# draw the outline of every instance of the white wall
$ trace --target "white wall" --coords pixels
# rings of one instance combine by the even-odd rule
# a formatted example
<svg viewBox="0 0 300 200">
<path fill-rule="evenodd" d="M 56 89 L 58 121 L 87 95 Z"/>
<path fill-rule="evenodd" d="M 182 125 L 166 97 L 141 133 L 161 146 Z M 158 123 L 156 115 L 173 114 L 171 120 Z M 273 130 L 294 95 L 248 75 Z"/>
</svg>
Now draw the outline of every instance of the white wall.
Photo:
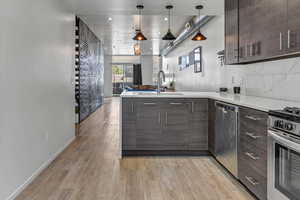
<svg viewBox="0 0 300 200">
<path fill-rule="evenodd" d="M 176 79 L 175 86 L 177 90 L 211 91 L 216 91 L 220 87 L 228 87 L 231 93 L 234 86 L 242 86 L 242 93 L 247 95 L 295 101 L 300 101 L 300 94 L 297 87 L 300 83 L 300 58 L 285 59 L 276 61 L 257 63 L 245 65 L 239 65 L 221 66 L 216 54 L 220 50 L 224 49 L 224 16 L 219 16 L 206 25 L 202 30 L 204 34 L 208 37 L 208 41 L 199 42 L 195 42 L 188 40 L 183 43 L 163 60 L 164 70 L 171 72 L 175 71 Z M 204 73 L 198 74 L 193 73 L 193 68 L 191 67 L 182 71 L 178 71 L 178 56 L 185 55 L 200 44 L 203 48 Z M 169 70 L 166 69 L 168 64 Z"/>
<path fill-rule="evenodd" d="M 143 85 L 152 85 L 153 83 L 153 56 L 141 56 L 142 75 Z"/>
<path fill-rule="evenodd" d="M 219 87 L 220 77 L 219 62 L 217 59 L 217 52 L 224 49 L 223 39 L 224 32 L 222 24 L 224 19 L 218 16 L 211 21 L 202 29 L 203 34 L 207 36 L 208 40 L 199 42 L 197 41 L 192 41 L 190 38 L 180 44 L 180 46 L 173 51 L 166 57 L 163 58 L 163 70 L 170 73 L 175 73 L 176 82 L 175 84 L 176 90 L 193 91 L 215 91 Z M 194 73 L 194 68 L 191 66 L 179 72 L 178 61 L 178 57 L 181 56 L 186 55 L 198 46 L 202 46 L 203 56 L 203 73 Z"/>
<path fill-rule="evenodd" d="M 1 160 L 0 169 L 0 200 L 6 200 L 9 196 L 14 197 L 13 193 L 41 167 L 74 138 L 74 89 L 73 85 L 74 77 L 74 16 L 65 11 L 60 0 L 2 0 L 0 10 L 0 89 L 1 93 L 0 108 L 0 156 Z"/>
</svg>

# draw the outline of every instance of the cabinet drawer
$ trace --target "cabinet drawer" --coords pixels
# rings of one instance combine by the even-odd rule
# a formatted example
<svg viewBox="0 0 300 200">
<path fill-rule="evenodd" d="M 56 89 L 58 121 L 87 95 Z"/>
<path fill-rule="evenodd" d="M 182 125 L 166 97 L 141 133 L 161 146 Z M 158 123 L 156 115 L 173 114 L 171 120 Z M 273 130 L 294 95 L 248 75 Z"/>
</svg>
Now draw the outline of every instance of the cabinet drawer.
<svg viewBox="0 0 300 200">
<path fill-rule="evenodd" d="M 256 148 L 258 150 L 267 151 L 267 137 L 265 133 L 258 132 L 254 131 L 249 131 L 241 128 L 240 131 L 239 142 L 241 147 L 247 147 L 253 149 L 255 152 Z"/>
<path fill-rule="evenodd" d="M 267 175 L 267 152 L 264 150 L 254 148 L 256 147 L 251 147 L 251 145 L 247 145 L 249 146 L 241 146 L 239 150 L 238 157 L 239 155 L 238 161 L 240 166 L 246 165 L 250 166 L 259 174 L 264 177 L 268 176 Z"/>
<path fill-rule="evenodd" d="M 239 169 L 239 178 L 242 183 L 254 194 L 261 200 L 266 200 L 267 198 L 267 178 L 263 176 L 260 175 L 255 168 L 253 168 L 249 165 L 241 165 Z"/>
<path fill-rule="evenodd" d="M 257 132 L 264 133 L 264 132 L 267 128 L 267 124 L 268 114 L 264 112 L 255 110 L 253 109 L 245 108 L 241 107 L 243 108 L 240 108 L 240 126 L 246 129 L 252 130 L 256 130 Z"/>
</svg>

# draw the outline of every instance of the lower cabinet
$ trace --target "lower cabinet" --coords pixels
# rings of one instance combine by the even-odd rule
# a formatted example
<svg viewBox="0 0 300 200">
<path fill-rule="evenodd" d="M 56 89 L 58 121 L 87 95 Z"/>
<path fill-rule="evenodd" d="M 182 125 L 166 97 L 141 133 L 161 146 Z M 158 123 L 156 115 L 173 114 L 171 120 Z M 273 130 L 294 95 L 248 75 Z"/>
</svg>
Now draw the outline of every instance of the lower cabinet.
<svg viewBox="0 0 300 200">
<path fill-rule="evenodd" d="M 138 101 L 134 103 L 135 108 L 136 107 L 135 111 L 136 119 L 136 126 L 135 135 L 132 135 L 132 137 L 136 138 L 136 146 L 135 148 L 149 149 L 158 148 L 158 147 L 163 145 L 162 136 L 162 131 L 161 127 L 162 123 L 161 122 L 161 118 L 160 103 L 156 101 L 150 100 L 145 100 L 143 101 Z"/>
<path fill-rule="evenodd" d="M 216 112 L 215 101 L 210 99 L 209 98 L 208 107 L 209 112 L 208 115 L 208 148 L 211 153 L 215 156 L 215 124 Z"/>
<path fill-rule="evenodd" d="M 122 98 L 122 149 L 125 150 L 203 150 L 208 151 L 208 99 L 180 99 L 174 98 L 170 99 L 162 98 Z"/>
<path fill-rule="evenodd" d="M 191 118 L 191 103 L 184 100 L 171 99 L 162 103 L 161 109 L 162 113 L 162 129 L 163 137 L 160 139 L 164 141 L 166 148 L 174 150 L 182 150 L 182 149 L 186 150 L 188 149 L 190 133 L 192 131 L 191 123 L 192 125 Z"/>
<path fill-rule="evenodd" d="M 264 112 L 259 111 L 247 108 L 240 107 L 240 117 L 239 124 L 240 132 L 239 136 L 238 165 L 238 176 L 241 182 L 254 194 L 261 200 L 267 200 L 267 124 L 268 114 Z"/>
</svg>

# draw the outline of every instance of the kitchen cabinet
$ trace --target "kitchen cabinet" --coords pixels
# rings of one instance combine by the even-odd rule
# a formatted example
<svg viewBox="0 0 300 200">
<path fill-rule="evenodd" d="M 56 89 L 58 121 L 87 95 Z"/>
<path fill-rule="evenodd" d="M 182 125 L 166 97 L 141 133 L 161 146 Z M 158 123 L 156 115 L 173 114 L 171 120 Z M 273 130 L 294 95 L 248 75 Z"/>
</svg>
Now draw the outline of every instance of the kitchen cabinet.
<svg viewBox="0 0 300 200">
<path fill-rule="evenodd" d="M 291 53 L 300 52 L 300 1 L 298 0 L 287 0 L 287 53 Z"/>
<path fill-rule="evenodd" d="M 226 48 L 225 55 L 225 63 L 228 64 L 233 64 L 238 63 L 238 49 L 239 51 L 238 39 L 239 35 L 237 34 L 239 33 L 238 26 L 238 0 L 226 0 L 225 3 L 225 50 Z"/>
<path fill-rule="evenodd" d="M 240 131 L 238 145 L 238 177 L 243 184 L 254 194 L 261 200 L 267 199 L 267 124 L 268 114 L 264 112 L 259 111 L 247 108 L 240 107 L 240 118 L 239 123 Z"/>
<path fill-rule="evenodd" d="M 215 156 L 215 124 L 216 112 L 215 101 L 210 99 L 208 103 L 208 107 L 209 113 L 208 118 L 209 116 L 208 127 L 208 148 L 211 153 Z"/>
<path fill-rule="evenodd" d="M 173 150 L 180 149 L 178 150 L 187 149 L 189 140 L 189 132 L 191 128 L 190 116 L 191 114 L 191 103 L 184 100 L 176 99 L 169 99 L 162 103 L 161 112 L 162 110 L 162 130 L 163 136 L 159 139 L 163 141 L 164 146 Z"/>
<path fill-rule="evenodd" d="M 169 99 L 165 98 L 122 98 L 122 150 L 183 150 L 187 151 L 192 150 L 199 150 L 208 151 L 208 99 L 181 99 L 173 98 Z"/>
<path fill-rule="evenodd" d="M 162 128 L 162 120 L 161 122 L 162 114 L 160 108 L 161 108 L 160 103 L 159 101 L 151 99 L 143 99 L 145 100 L 135 102 L 136 112 L 136 129 L 135 134 L 137 134 L 132 136 L 137 138 L 136 139 L 136 148 L 152 149 L 155 148 L 155 149 L 163 145 L 162 135 L 163 137 L 161 126 Z"/>
<path fill-rule="evenodd" d="M 237 8 L 234 13 L 238 13 L 238 20 L 236 20 L 235 16 L 232 12 L 232 7 L 236 6 L 235 0 L 225 0 L 225 53 L 226 64 L 248 63 L 273 59 L 277 59 L 291 55 L 296 55 L 300 54 L 300 1 L 296 0 L 239 0 Z M 235 45 L 238 45 L 238 58 L 233 59 L 233 50 Z M 236 27 L 238 27 L 238 31 L 233 32 Z M 235 27 L 232 23 L 236 23 Z"/>
<path fill-rule="evenodd" d="M 276 48 L 274 48 L 274 43 L 277 47 L 277 50 L 279 50 L 279 36 L 280 31 L 275 27 L 271 23 L 274 19 L 277 13 L 272 11 L 272 7 L 270 7 L 269 0 L 255 0 L 251 1 L 245 0 L 239 0 L 239 40 L 240 53 L 239 62 L 251 62 L 264 59 L 273 56 L 271 51 Z"/>
<path fill-rule="evenodd" d="M 135 104 L 134 100 L 128 99 L 122 99 L 122 122 L 121 126 L 122 130 L 122 145 L 124 150 L 136 148 L 136 111 L 134 105 Z"/>
<path fill-rule="evenodd" d="M 191 150 L 200 150 L 207 151 L 208 149 L 208 99 L 193 99 L 191 103 L 191 111 L 189 119 L 190 123 L 191 123 L 190 126 L 188 134 L 189 134 L 188 139 L 189 137 L 189 145 L 188 149 Z"/>
</svg>

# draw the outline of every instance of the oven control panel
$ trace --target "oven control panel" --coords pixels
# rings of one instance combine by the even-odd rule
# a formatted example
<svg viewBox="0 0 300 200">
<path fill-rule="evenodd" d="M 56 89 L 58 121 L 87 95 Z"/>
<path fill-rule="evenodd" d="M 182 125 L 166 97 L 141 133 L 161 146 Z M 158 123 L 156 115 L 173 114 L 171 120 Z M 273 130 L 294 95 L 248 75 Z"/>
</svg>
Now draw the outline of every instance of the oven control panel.
<svg viewBox="0 0 300 200">
<path fill-rule="evenodd" d="M 275 129 L 280 130 L 300 136 L 300 124 L 298 123 L 283 119 L 273 116 L 269 116 L 269 127 Z"/>
</svg>

